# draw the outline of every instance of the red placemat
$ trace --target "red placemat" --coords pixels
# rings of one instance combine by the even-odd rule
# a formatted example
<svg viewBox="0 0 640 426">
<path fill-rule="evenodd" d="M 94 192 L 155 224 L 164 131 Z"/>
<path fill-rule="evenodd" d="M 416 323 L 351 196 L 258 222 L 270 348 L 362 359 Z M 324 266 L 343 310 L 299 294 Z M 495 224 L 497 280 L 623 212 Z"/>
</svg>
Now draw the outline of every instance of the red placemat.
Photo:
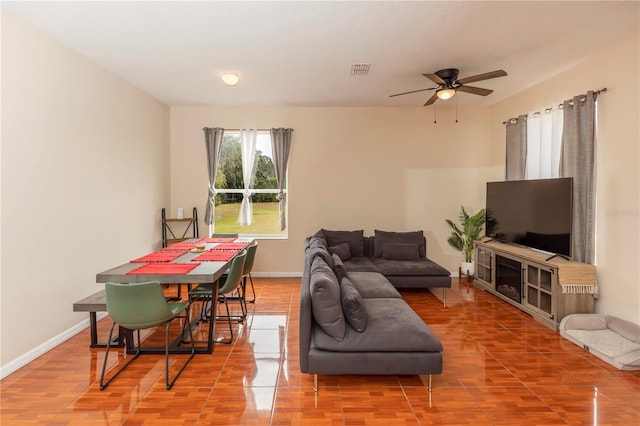
<svg viewBox="0 0 640 426">
<path fill-rule="evenodd" d="M 198 256 L 191 260 L 196 262 L 203 261 L 228 261 L 236 255 L 236 252 L 232 251 L 208 251 L 199 256 Z"/>
<path fill-rule="evenodd" d="M 188 250 L 181 250 L 179 251 L 160 251 L 151 253 L 137 259 L 131 261 L 131 262 L 138 263 L 161 262 L 169 262 L 184 254 Z"/>
<path fill-rule="evenodd" d="M 196 247 L 198 243 L 196 242 L 178 242 L 162 249 L 162 251 L 164 251 L 185 250 L 186 251 Z"/>
<path fill-rule="evenodd" d="M 219 244 L 212 248 L 212 250 L 217 251 L 240 251 L 246 247 L 247 247 L 249 243 L 245 242 L 241 242 L 239 243 L 225 243 Z"/>
<path fill-rule="evenodd" d="M 142 266 L 131 271 L 127 272 L 127 274 L 186 274 L 199 265 L 196 263 L 150 263 L 142 265 Z"/>
<path fill-rule="evenodd" d="M 231 243 L 235 241 L 237 239 L 234 237 L 215 237 L 211 238 L 203 238 L 198 241 L 198 243 Z"/>
</svg>

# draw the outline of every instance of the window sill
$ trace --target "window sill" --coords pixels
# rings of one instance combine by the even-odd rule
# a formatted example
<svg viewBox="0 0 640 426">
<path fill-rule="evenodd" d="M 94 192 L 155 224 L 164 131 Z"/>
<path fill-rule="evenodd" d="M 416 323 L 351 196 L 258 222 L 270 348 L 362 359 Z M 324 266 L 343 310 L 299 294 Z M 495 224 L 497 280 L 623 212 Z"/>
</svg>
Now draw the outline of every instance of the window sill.
<svg viewBox="0 0 640 426">
<path fill-rule="evenodd" d="M 238 238 L 247 238 L 259 240 L 288 240 L 288 235 L 279 235 L 257 234 L 239 234 Z"/>
</svg>

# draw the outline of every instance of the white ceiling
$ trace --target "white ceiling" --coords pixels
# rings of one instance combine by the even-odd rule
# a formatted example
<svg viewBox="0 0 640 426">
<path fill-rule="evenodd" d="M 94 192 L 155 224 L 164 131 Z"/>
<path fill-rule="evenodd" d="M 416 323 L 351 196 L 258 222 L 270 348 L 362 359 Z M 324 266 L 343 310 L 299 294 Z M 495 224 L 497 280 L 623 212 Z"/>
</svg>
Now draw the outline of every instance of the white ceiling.
<svg viewBox="0 0 640 426">
<path fill-rule="evenodd" d="M 475 83 L 471 85 L 496 90 L 485 97 L 462 93 L 455 95 L 460 105 L 486 106 L 495 103 L 565 70 L 589 55 L 638 34 L 640 18 L 638 1 L 407 1 L 355 2 L 351 1 L 227 2 L 210 1 L 56 2 L 3 2 L 4 7 L 168 105 L 253 106 L 420 106 L 432 95 L 430 91 L 390 98 L 391 94 L 436 86 L 421 75 L 445 68 L 459 68 L 461 78 L 499 69 L 507 71 L 509 76 Z M 219 78 L 224 71 L 237 72 L 242 80 L 236 87 L 226 87 Z M 365 76 L 350 76 L 351 64 L 371 63 L 370 72 Z"/>
</svg>

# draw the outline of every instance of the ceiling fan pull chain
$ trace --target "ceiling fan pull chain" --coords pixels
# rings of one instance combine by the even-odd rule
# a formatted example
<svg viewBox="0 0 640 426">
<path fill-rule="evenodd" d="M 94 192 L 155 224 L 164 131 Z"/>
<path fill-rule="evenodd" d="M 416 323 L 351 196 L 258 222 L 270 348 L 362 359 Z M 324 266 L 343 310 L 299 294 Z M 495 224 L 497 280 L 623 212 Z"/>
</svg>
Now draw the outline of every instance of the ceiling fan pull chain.
<svg viewBox="0 0 640 426">
<path fill-rule="evenodd" d="M 437 109 L 437 105 L 434 105 L 434 122 L 432 123 L 437 124 L 437 118 L 436 120 L 437 115 L 436 113 Z"/>
<path fill-rule="evenodd" d="M 455 122 L 458 123 L 458 100 L 456 97 L 456 110 L 455 114 L 456 114 L 455 118 Z"/>
</svg>

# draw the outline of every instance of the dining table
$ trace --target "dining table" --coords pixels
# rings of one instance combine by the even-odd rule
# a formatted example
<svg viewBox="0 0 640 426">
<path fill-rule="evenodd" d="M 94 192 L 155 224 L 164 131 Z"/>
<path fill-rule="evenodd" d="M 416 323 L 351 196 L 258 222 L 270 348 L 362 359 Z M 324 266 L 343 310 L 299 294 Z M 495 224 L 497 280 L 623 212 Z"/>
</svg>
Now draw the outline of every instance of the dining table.
<svg viewBox="0 0 640 426">
<path fill-rule="evenodd" d="M 101 272 L 96 275 L 96 283 L 112 282 L 121 283 L 136 283 L 154 281 L 168 285 L 216 284 L 228 269 L 234 257 L 253 241 L 252 239 L 225 237 L 223 238 L 193 238 L 177 243 Z M 208 316 L 209 326 L 206 346 L 196 345 L 196 353 L 212 353 L 214 349 L 214 338 L 218 285 L 213 285 L 214 292 L 211 304 L 211 312 Z M 181 345 L 188 334 L 186 330 L 170 344 L 170 353 L 190 353 L 191 349 L 190 345 Z M 164 353 L 165 347 L 140 347 L 140 351 L 144 353 Z M 191 319 L 187 319 L 189 328 L 195 329 L 204 319 L 199 315 Z M 127 351 L 131 353 L 135 351 L 132 334 L 128 333 L 126 340 Z"/>
</svg>

